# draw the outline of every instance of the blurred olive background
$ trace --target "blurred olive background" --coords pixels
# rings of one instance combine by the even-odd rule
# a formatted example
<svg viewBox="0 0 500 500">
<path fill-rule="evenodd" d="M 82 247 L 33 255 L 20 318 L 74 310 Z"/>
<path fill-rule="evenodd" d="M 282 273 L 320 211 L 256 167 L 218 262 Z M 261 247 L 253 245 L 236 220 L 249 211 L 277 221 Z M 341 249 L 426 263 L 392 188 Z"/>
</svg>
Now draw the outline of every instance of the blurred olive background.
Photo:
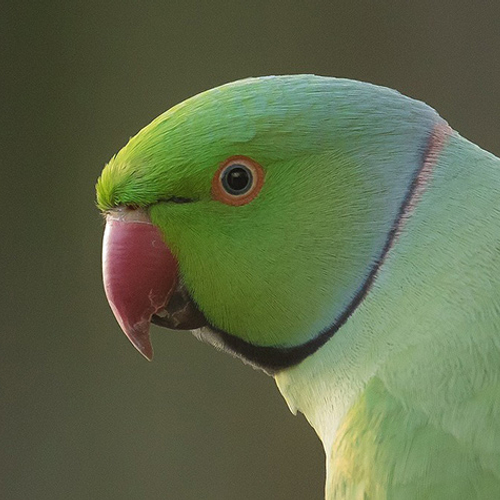
<svg viewBox="0 0 500 500">
<path fill-rule="evenodd" d="M 0 375 L 0 499 L 322 499 L 324 468 L 321 444 L 303 417 L 291 415 L 271 378 L 195 340 L 189 333 L 175 333 L 153 328 L 154 362 L 149 364 L 133 348 L 120 331 L 105 300 L 101 284 L 100 251 L 103 223 L 94 205 L 94 183 L 104 163 L 139 129 L 168 107 L 202 90 L 242 77 L 303 72 L 355 78 L 391 87 L 432 104 L 464 136 L 500 155 L 500 2 L 434 2 L 239 1 L 183 2 L 82 1 L 12 2 L 3 0 L 0 17 L 1 90 L 0 117 L 2 220 Z"/>
</svg>

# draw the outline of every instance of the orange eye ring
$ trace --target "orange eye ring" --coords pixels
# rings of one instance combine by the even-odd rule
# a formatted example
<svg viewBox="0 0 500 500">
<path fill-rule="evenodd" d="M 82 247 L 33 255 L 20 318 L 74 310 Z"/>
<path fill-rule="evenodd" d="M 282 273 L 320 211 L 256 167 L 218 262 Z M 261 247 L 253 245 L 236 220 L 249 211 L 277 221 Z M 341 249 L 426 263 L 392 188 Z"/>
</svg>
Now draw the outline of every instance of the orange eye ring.
<svg viewBox="0 0 500 500">
<path fill-rule="evenodd" d="M 212 195 L 213 199 L 232 206 L 242 206 L 252 201 L 259 193 L 264 183 L 265 174 L 263 168 L 254 160 L 246 156 L 236 155 L 228 158 L 220 165 L 215 174 L 212 181 Z"/>
</svg>

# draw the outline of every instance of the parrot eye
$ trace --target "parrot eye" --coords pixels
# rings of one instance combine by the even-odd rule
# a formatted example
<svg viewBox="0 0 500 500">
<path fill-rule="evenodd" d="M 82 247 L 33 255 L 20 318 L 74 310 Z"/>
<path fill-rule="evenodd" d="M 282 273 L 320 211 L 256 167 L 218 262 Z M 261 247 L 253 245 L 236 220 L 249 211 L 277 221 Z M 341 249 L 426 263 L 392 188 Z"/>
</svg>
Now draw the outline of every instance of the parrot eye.
<svg viewBox="0 0 500 500">
<path fill-rule="evenodd" d="M 214 199 L 233 206 L 240 206 L 248 203 L 254 199 L 258 194 L 264 182 L 264 172 L 261 166 L 249 157 L 241 156 L 232 156 L 223 162 L 217 171 L 212 182 L 212 194 Z"/>
<path fill-rule="evenodd" d="M 252 187 L 253 177 L 251 170 L 242 164 L 234 163 L 225 168 L 222 174 L 221 181 L 223 187 L 230 195 L 241 195 L 246 193 Z"/>
</svg>

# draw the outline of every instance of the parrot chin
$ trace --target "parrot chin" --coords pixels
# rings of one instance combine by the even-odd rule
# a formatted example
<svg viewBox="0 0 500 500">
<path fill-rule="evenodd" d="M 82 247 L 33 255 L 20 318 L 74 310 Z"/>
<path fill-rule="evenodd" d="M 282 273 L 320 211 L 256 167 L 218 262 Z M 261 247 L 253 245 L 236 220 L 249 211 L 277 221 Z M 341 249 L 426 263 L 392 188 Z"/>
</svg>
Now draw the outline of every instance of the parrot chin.
<svg viewBox="0 0 500 500">
<path fill-rule="evenodd" d="M 177 287 L 178 281 L 178 263 L 166 245 L 158 228 L 152 224 L 146 211 L 125 207 L 120 207 L 107 214 L 103 243 L 103 279 L 106 296 L 113 312 L 121 328 L 138 351 L 149 360 L 154 356 L 149 336 L 150 323 L 153 316 L 169 328 L 180 328 L 189 322 L 187 318 L 188 309 L 182 302 L 181 288 Z"/>
</svg>

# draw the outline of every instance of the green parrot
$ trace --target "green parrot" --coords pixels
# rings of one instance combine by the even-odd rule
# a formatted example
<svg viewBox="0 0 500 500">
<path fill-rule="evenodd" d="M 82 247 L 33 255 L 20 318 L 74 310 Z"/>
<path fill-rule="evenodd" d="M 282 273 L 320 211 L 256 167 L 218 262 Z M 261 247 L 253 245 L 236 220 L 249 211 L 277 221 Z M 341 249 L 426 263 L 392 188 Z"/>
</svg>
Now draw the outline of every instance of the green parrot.
<svg viewBox="0 0 500 500">
<path fill-rule="evenodd" d="M 500 160 L 458 135 L 431 107 L 386 88 L 350 80 L 306 75 L 247 78 L 202 93 L 168 110 L 139 132 L 105 167 L 97 183 L 97 205 L 107 218 L 103 246 L 103 277 L 108 301 L 123 331 L 142 354 L 151 360 L 150 322 L 171 329 L 186 330 L 273 376 L 292 412 L 302 411 L 323 442 L 327 462 L 326 499 L 500 499 Z"/>
</svg>

